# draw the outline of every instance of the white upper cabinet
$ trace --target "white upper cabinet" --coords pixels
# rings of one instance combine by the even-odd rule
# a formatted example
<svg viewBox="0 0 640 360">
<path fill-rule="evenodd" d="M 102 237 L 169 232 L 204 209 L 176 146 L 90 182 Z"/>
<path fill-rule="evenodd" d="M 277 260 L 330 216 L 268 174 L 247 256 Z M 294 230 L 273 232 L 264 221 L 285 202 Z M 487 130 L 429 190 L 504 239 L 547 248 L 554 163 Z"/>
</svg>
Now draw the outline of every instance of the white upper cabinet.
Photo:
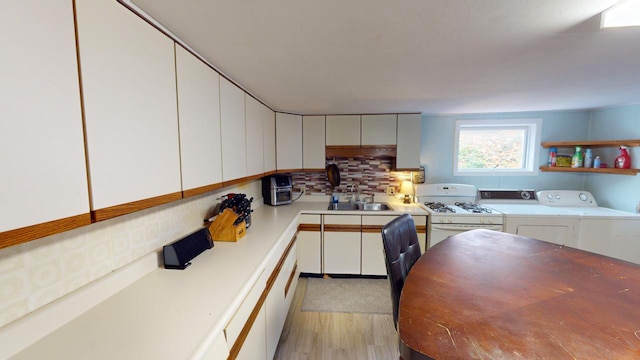
<svg viewBox="0 0 640 360">
<path fill-rule="evenodd" d="M 263 156 L 264 166 L 264 173 L 274 172 L 276 169 L 276 133 L 275 116 L 275 112 L 265 106 L 263 109 L 264 114 L 263 116 L 265 121 L 264 128 Z"/>
<path fill-rule="evenodd" d="M 246 126 L 247 176 L 255 175 L 264 173 L 264 161 L 263 157 L 264 145 L 264 130 L 268 119 L 263 118 L 266 113 L 264 110 L 265 106 L 250 96 L 245 95 L 246 120 L 245 122 Z"/>
<path fill-rule="evenodd" d="M 325 116 L 303 116 L 303 169 L 325 169 Z"/>
<path fill-rule="evenodd" d="M 396 138 L 397 114 L 383 114 L 381 115 L 362 115 L 361 124 L 361 145 L 396 145 Z"/>
<path fill-rule="evenodd" d="M 221 76 L 220 81 L 221 132 L 222 136 L 223 176 L 223 181 L 227 181 L 242 178 L 246 176 L 246 160 L 245 115 L 245 92 Z"/>
<path fill-rule="evenodd" d="M 282 113 L 276 113 L 276 136 L 277 140 L 276 147 L 277 170 L 291 170 L 302 169 L 302 116 Z"/>
<path fill-rule="evenodd" d="M 398 114 L 398 120 L 397 143 L 397 148 L 396 169 L 415 169 L 420 167 L 421 122 L 421 114 Z"/>
<path fill-rule="evenodd" d="M 118 3 L 110 0 L 76 0 L 78 27 L 79 45 L 86 124 L 87 148 L 92 195 L 93 209 L 99 209 L 181 191 L 174 49 L 174 42 Z"/>
<path fill-rule="evenodd" d="M 176 60 L 180 147 L 182 179 L 182 191 L 199 188 L 222 182 L 222 168 L 220 122 L 219 87 L 219 75 L 213 70 L 193 55 L 180 46 L 176 45 Z"/>
<path fill-rule="evenodd" d="M 360 115 L 328 115 L 326 118 L 326 146 L 355 145 L 357 146 L 361 144 L 360 136 L 361 132 L 360 127 Z"/>
<path fill-rule="evenodd" d="M 86 213 L 89 222 L 89 205 L 75 46 L 73 12 L 69 1 L 4 1 L 0 19 L 0 30 L 3 39 L 1 100 L 3 116 L 0 126 L 0 184 L 0 232 Z"/>
</svg>

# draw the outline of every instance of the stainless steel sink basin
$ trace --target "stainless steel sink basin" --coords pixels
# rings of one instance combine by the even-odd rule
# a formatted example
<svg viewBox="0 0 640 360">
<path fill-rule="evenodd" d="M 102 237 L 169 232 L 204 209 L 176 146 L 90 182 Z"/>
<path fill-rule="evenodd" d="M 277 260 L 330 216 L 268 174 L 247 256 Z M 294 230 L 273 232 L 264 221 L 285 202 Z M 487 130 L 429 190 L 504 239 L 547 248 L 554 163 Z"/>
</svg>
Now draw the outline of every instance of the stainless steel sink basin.
<svg viewBox="0 0 640 360">
<path fill-rule="evenodd" d="M 365 203 L 367 204 L 363 204 L 360 210 L 369 211 L 378 211 L 393 210 L 388 204 L 384 203 Z"/>
<path fill-rule="evenodd" d="M 366 211 L 377 211 L 394 210 L 386 203 L 333 203 L 329 205 L 328 210 L 341 211 L 355 211 L 359 210 Z"/>
<path fill-rule="evenodd" d="M 328 208 L 328 210 L 333 210 L 340 211 L 340 210 L 344 211 L 349 210 L 359 210 L 358 204 L 354 203 L 331 203 Z"/>
</svg>

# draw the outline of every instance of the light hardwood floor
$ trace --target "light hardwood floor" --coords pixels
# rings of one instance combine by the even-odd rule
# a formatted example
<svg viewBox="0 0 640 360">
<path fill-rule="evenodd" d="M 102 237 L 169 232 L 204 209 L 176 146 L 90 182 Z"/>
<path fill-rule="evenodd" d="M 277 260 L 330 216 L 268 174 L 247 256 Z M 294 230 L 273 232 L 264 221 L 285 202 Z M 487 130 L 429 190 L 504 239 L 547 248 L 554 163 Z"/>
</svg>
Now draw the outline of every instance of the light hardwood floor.
<svg viewBox="0 0 640 360">
<path fill-rule="evenodd" d="M 390 360 L 399 358 L 398 347 L 398 336 L 393 324 L 393 315 L 342 313 L 302 312 L 301 308 L 307 283 L 307 278 L 300 278 L 298 284 L 291 307 L 289 311 L 274 359 L 283 360 L 297 360 L 301 359 L 318 360 L 359 360 Z"/>
</svg>

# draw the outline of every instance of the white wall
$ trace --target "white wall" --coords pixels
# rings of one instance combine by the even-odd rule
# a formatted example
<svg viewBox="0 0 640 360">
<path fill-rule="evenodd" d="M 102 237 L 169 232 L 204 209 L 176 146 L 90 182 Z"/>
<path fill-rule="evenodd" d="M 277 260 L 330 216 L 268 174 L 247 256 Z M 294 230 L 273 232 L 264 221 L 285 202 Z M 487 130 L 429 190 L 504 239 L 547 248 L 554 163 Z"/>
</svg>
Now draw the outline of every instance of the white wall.
<svg viewBox="0 0 640 360">
<path fill-rule="evenodd" d="M 500 119 L 539 118 L 543 119 L 542 134 L 542 141 L 560 141 L 583 140 L 588 139 L 590 111 L 551 111 L 547 112 L 530 112 L 487 114 L 445 115 L 422 115 L 422 132 L 421 162 L 426 168 L 426 183 L 452 182 L 472 184 L 479 188 L 532 188 L 536 190 L 561 189 L 583 189 L 584 176 L 579 173 L 559 173 L 539 172 L 537 176 L 453 176 L 453 157 L 455 121 L 459 119 Z M 540 154 L 540 165 L 546 164 L 548 157 L 548 149 L 539 148 Z"/>
<path fill-rule="evenodd" d="M 218 197 L 229 192 L 239 192 L 255 198 L 254 207 L 262 203 L 260 180 L 234 187 L 223 189 L 217 192 L 181 200 L 176 202 L 96 223 L 88 226 L 0 250 L 0 327 L 31 312 L 152 252 L 161 250 L 162 246 L 175 240 L 195 230 L 202 225 L 204 218 L 215 204 L 219 202 Z"/>
</svg>

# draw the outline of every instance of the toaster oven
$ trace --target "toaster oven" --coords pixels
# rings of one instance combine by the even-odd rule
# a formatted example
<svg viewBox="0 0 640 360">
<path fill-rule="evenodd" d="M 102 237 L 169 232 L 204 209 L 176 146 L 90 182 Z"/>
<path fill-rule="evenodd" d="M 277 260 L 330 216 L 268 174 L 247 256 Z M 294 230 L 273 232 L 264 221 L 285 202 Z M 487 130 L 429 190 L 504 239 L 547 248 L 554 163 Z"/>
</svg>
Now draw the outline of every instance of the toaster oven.
<svg viewBox="0 0 640 360">
<path fill-rule="evenodd" d="M 262 193 L 265 205 L 266 204 L 274 206 L 289 204 L 292 202 L 292 180 L 291 176 L 278 175 L 275 175 L 262 178 Z"/>
</svg>

